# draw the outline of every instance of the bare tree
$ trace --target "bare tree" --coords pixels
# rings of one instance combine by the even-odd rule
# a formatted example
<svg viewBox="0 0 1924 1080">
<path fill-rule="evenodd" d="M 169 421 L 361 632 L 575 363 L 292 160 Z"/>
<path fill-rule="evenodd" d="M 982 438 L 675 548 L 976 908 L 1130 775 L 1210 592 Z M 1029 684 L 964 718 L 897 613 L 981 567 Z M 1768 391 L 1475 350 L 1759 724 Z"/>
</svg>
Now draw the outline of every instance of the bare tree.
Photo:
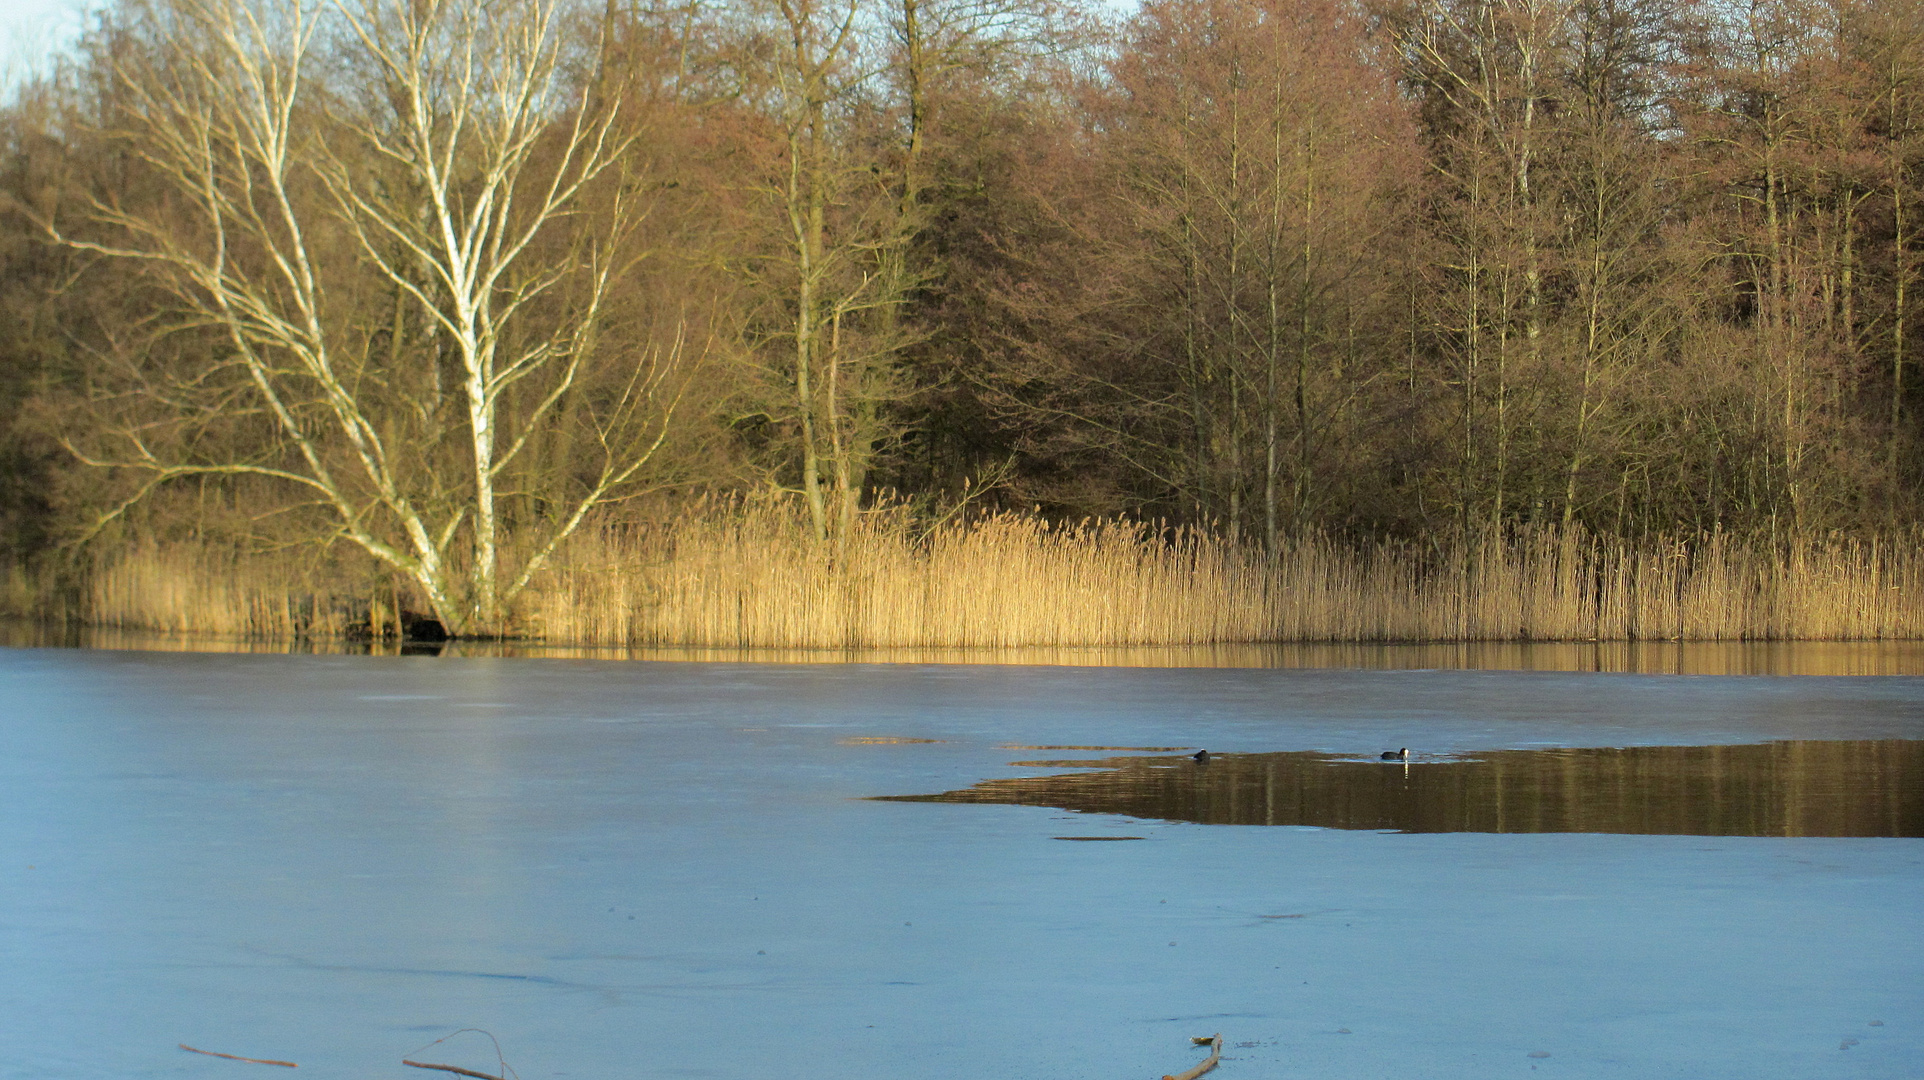
<svg viewBox="0 0 1924 1080">
<path fill-rule="evenodd" d="M 1344 3 L 1223 1 L 1148 4 L 1137 18 L 1131 48 L 1118 65 L 1118 82 L 1130 99 L 1123 111 L 1127 213 L 1115 217 L 1148 235 L 1145 250 L 1164 265 L 1143 275 L 1153 291 L 1136 302 L 1157 304 L 1171 287 L 1179 308 L 1151 321 L 1182 329 L 1169 363 L 1182 387 L 1167 398 L 1191 418 L 1190 460 L 1168 470 L 1191 480 L 1208 515 L 1220 517 L 1233 540 L 1247 521 L 1271 550 L 1284 532 L 1300 532 L 1314 525 L 1331 492 L 1326 480 L 1366 425 L 1355 405 L 1371 383 L 1376 340 L 1370 314 L 1384 295 L 1380 246 L 1399 218 L 1390 197 L 1411 179 L 1414 139 L 1405 110 L 1371 53 L 1362 18 Z"/>
<path fill-rule="evenodd" d="M 1410 75 L 1426 96 L 1436 144 L 1435 166 L 1448 198 L 1444 215 L 1457 257 L 1445 269 L 1448 336 L 1458 358 L 1462 440 L 1459 512 L 1467 526 L 1473 490 L 1489 475 L 1489 523 L 1504 521 L 1519 426 L 1519 369 L 1533 373 L 1541 358 L 1547 314 L 1545 292 L 1545 216 L 1538 170 L 1546 136 L 1544 109 L 1568 42 L 1571 0 L 1424 0 L 1400 37 Z M 1482 462 L 1485 441 L 1491 443 L 1489 464 Z"/>
<path fill-rule="evenodd" d="M 596 507 L 634 493 L 665 441 L 685 364 L 680 335 L 630 344 L 602 337 L 610 288 L 632 255 L 623 244 L 647 208 L 608 104 L 568 82 L 555 0 L 180 0 L 145 12 L 148 39 L 113 56 L 116 132 L 168 191 L 148 206 L 102 196 L 87 209 L 101 240 L 50 225 L 71 246 L 149 265 L 189 314 L 181 332 L 200 333 L 176 367 L 162 367 L 151 349 L 132 350 L 117 381 L 95 398 L 101 429 L 68 440 L 83 461 L 145 474 L 135 494 L 103 514 L 103 523 L 168 480 L 206 474 L 271 478 L 324 508 L 329 528 L 413 581 L 452 634 L 506 633 L 514 599 Z M 532 480 L 514 471 L 531 441 L 558 427 L 579 432 L 590 450 Z"/>
<path fill-rule="evenodd" d="M 788 341 L 787 381 L 796 425 L 801 490 L 818 537 L 845 536 L 858 504 L 869 458 L 880 433 L 879 403 L 889 395 L 886 356 L 893 342 L 864 342 L 856 324 L 861 315 L 900 300 L 879 286 L 878 255 L 891 244 L 891 203 L 877 173 L 849 152 L 859 143 L 861 68 L 860 3 L 824 4 L 814 0 L 775 0 L 772 32 L 761 44 L 770 106 L 779 129 L 779 162 L 764 190 L 784 224 L 780 254 L 766 264 L 778 312 L 771 337 Z"/>
<path fill-rule="evenodd" d="M 776 475 L 795 478 L 818 538 L 837 541 L 849 535 L 877 456 L 901 429 L 893 407 L 911 392 L 902 353 L 920 334 L 902 315 L 922 276 L 910 251 L 926 220 L 928 132 L 940 100 L 939 82 L 960 69 L 982 74 L 1035 37 L 1044 20 L 1034 0 L 771 0 L 749 5 L 740 64 L 750 97 L 770 120 L 772 152 L 758 189 L 777 233 L 766 254 L 748 261 L 763 301 L 759 324 L 776 391 L 768 413 L 790 432 Z"/>
<path fill-rule="evenodd" d="M 1876 185 L 1889 212 L 1888 323 L 1883 332 L 1865 336 L 1879 338 L 1888 354 L 1888 431 L 1886 437 L 1886 470 L 1894 488 L 1903 488 L 1899 453 L 1910 440 L 1905 423 L 1910 336 L 1914 322 L 1911 289 L 1919 275 L 1913 250 L 1917 235 L 1916 163 L 1924 144 L 1924 14 L 1913 4 L 1860 0 L 1842 4 L 1853 50 L 1867 71 L 1866 89 L 1871 97 L 1870 126 L 1878 152 Z M 1898 499 L 1892 498 L 1890 512 L 1895 517 Z"/>
</svg>

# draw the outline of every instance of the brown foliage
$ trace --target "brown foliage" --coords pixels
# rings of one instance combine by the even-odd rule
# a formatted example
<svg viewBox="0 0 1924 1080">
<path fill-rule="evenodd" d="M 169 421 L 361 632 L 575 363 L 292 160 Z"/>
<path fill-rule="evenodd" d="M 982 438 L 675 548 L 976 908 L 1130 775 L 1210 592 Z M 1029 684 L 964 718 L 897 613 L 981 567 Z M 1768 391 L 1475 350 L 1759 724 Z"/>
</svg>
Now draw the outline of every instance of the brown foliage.
<svg viewBox="0 0 1924 1080">
<path fill-rule="evenodd" d="M 0 306 L 14 331 L 0 345 L 0 546 L 15 559 L 91 532 L 103 551 L 160 540 L 230 543 L 255 552 L 304 548 L 350 577 L 397 573 L 432 593 L 431 555 L 453 569 L 444 617 L 499 630 L 509 611 L 483 612 L 565 527 L 634 521 L 711 491 L 784 492 L 804 504 L 832 562 L 893 492 L 930 523 L 981 503 L 1060 518 L 1137 513 L 1191 524 L 1274 553 L 1321 535 L 1466 551 L 1483 537 L 1551 525 L 1613 536 L 1890 534 L 1915 522 L 1924 467 L 1916 311 L 1924 176 L 1924 16 L 1899 0 L 1762 0 L 1738 7 L 1636 0 L 1153 0 L 1123 20 L 1037 1 L 581 5 L 559 24 L 556 106 L 534 130 L 521 206 L 566 153 L 579 117 L 622 148 L 530 242 L 533 270 L 480 299 L 518 305 L 495 344 L 591 358 L 562 395 L 530 381 L 492 400 L 505 445 L 494 511 L 474 499 L 479 421 L 457 392 L 476 346 L 434 328 L 446 291 L 398 255 L 406 235 L 368 243 L 369 208 L 338 198 L 348 181 L 400 206 L 413 166 L 381 153 L 368 117 L 397 118 L 394 75 L 332 38 L 291 116 L 301 150 L 284 172 L 223 166 L 215 186 L 258 209 L 278 184 L 308 231 L 314 285 L 272 283 L 287 226 L 265 218 L 223 234 L 155 127 L 168 102 L 215 100 L 208 42 L 165 32 L 193 4 L 128 0 L 109 8 L 78 53 L 10 101 L 0 173 Z M 236 328 L 182 264 L 106 253 L 213 252 L 217 240 L 274 312 L 311 302 L 370 431 L 395 449 L 387 472 L 315 487 L 313 468 L 353 473 L 352 440 L 316 434 L 335 420 L 325 380 L 307 379 L 282 418 L 249 387 L 300 366 L 266 322 Z M 706 363 L 675 370 L 679 407 L 650 425 L 612 423 L 633 376 L 680 343 Z M 606 463 L 636 450 L 644 429 L 661 444 L 644 475 L 593 495 Z M 491 557 L 514 563 L 503 584 L 474 574 Z"/>
</svg>

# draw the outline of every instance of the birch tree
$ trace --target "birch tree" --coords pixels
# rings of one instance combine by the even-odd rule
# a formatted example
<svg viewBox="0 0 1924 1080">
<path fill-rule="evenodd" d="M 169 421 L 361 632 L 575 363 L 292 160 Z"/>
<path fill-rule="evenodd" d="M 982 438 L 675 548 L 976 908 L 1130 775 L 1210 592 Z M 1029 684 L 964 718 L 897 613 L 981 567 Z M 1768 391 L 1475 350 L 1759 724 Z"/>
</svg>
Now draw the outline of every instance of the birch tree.
<svg viewBox="0 0 1924 1080">
<path fill-rule="evenodd" d="M 646 211 L 642 182 L 627 169 L 614 104 L 569 81 L 556 0 L 182 0 L 138 12 L 134 42 L 109 54 L 114 102 L 104 122 L 165 192 L 138 206 L 107 193 L 48 225 L 69 246 L 146 266 L 184 313 L 166 327 L 172 346 L 130 349 L 90 401 L 96 422 L 67 441 L 82 461 L 141 475 L 133 495 L 101 514 L 103 524 L 167 482 L 194 476 L 254 477 L 323 512 L 326 528 L 412 581 L 450 634 L 505 634 L 516 597 L 597 506 L 637 493 L 665 441 L 690 352 L 673 331 L 644 342 L 609 341 L 601 332 L 631 233 Z M 559 428 L 590 449 L 533 477 L 522 470 L 524 449 Z"/>
</svg>

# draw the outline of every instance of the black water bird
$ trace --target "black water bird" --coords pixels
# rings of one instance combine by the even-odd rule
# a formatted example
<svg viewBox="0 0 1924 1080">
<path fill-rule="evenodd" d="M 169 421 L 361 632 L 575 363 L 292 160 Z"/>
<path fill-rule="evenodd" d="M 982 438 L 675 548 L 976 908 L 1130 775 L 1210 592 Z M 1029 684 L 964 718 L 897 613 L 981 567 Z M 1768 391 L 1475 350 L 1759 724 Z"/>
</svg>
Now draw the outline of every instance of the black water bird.
<svg viewBox="0 0 1924 1080">
<path fill-rule="evenodd" d="M 1387 761 L 1398 760 L 1407 761 L 1409 757 L 1409 750 L 1406 748 L 1402 748 L 1396 751 L 1386 751 L 1380 754 L 1380 759 Z"/>
<path fill-rule="evenodd" d="M 1198 763 L 1206 763 L 1210 758 L 1210 753 L 1205 749 L 1200 749 L 1195 754 L 1191 755 L 1192 759 Z"/>
</svg>

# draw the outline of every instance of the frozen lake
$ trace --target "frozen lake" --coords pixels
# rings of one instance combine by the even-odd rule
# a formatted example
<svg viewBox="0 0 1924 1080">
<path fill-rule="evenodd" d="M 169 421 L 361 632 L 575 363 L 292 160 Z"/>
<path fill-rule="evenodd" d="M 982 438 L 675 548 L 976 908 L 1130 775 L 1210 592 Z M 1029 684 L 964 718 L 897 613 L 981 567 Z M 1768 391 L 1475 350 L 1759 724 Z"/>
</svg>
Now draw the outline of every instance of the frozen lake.
<svg viewBox="0 0 1924 1080">
<path fill-rule="evenodd" d="M 281 1070 L 187 1053 L 176 1045 L 300 1063 L 298 1075 L 428 1079 L 402 1057 L 496 1070 L 489 1043 L 471 1034 L 422 1049 L 457 1028 L 486 1028 L 521 1078 L 1141 1078 L 1177 1072 L 1202 1058 L 1189 1036 L 1225 1034 L 1221 1077 L 1913 1077 L 1924 1058 L 1924 840 L 1902 835 L 1810 836 L 1581 832 L 1419 832 L 1198 822 L 1249 819 L 1164 812 L 1165 803 L 875 801 L 872 796 L 980 791 L 1002 780 L 1202 769 L 1176 752 L 1028 748 L 1208 748 L 1235 790 L 1301 788 L 1309 770 L 1409 745 L 1409 774 L 1531 759 L 1657 761 L 1679 776 L 1697 759 L 1796 759 L 1844 763 L 1798 799 L 1877 782 L 1892 822 L 1916 819 L 1915 740 L 1924 739 L 1924 677 L 1690 676 L 1537 672 L 648 663 L 551 659 L 231 655 L 4 648 L 0 674 L 0 1077 L 271 1077 Z M 1801 802 L 1781 821 L 1885 819 L 1809 811 Z M 1367 783 L 1398 781 L 1402 764 L 1367 763 Z M 1606 784 L 1557 803 L 1577 810 L 1605 801 Z M 1127 835 L 1143 840 L 1083 844 L 1054 838 Z"/>
</svg>

